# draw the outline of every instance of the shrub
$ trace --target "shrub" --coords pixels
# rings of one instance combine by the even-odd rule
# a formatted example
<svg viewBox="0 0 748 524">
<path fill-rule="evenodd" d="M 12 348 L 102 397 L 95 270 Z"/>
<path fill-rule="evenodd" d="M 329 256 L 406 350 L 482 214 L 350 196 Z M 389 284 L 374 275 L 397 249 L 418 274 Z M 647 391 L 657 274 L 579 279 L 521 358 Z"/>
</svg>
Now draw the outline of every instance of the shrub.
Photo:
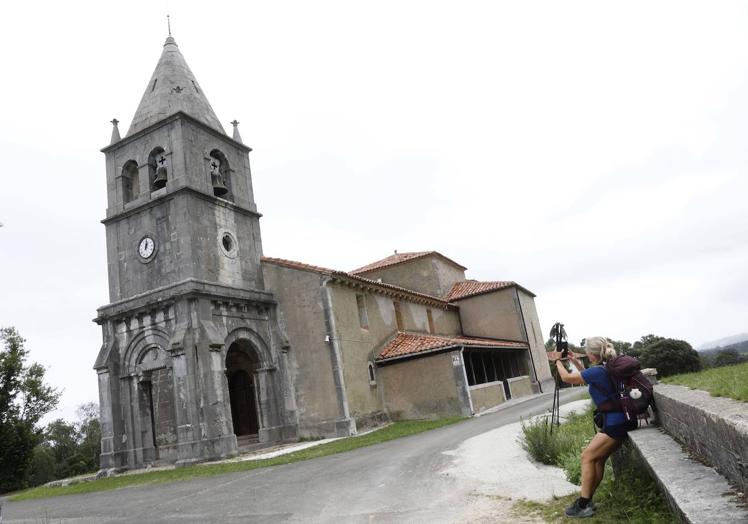
<svg viewBox="0 0 748 524">
<path fill-rule="evenodd" d="M 580 451 L 594 434 L 592 423 L 591 407 L 583 413 L 569 415 L 564 423 L 557 427 L 553 427 L 551 432 L 549 416 L 537 418 L 528 422 L 522 422 L 522 435 L 520 439 L 521 446 L 537 461 L 549 465 L 563 466 L 564 456 L 573 455 L 578 463 Z"/>
</svg>

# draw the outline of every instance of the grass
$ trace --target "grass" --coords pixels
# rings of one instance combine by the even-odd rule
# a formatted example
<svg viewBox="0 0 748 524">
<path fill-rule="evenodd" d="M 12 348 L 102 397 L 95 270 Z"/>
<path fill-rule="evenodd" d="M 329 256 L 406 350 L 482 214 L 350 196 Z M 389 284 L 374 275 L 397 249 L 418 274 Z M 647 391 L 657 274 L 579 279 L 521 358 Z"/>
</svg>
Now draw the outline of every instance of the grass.
<svg viewBox="0 0 748 524">
<path fill-rule="evenodd" d="M 641 466 L 631 465 L 615 479 L 609 461 L 606 465 L 605 476 L 594 497 L 598 510 L 596 515 L 584 522 L 612 524 L 622 523 L 643 524 L 668 524 L 676 522 L 657 486 Z M 553 434 L 547 431 L 548 418 L 541 418 L 529 423 L 523 423 L 523 446 L 537 461 L 563 468 L 570 482 L 579 485 L 581 478 L 579 455 L 594 434 L 591 407 L 586 413 L 570 415 L 561 426 L 553 428 Z M 544 503 L 523 500 L 515 503 L 514 510 L 518 515 L 538 515 L 547 522 L 568 521 L 563 510 L 577 498 L 576 494 L 563 497 L 554 497 L 551 501 Z"/>
<path fill-rule="evenodd" d="M 676 375 L 664 378 L 661 382 L 683 385 L 690 388 L 708 391 L 713 396 L 720 396 L 742 401 L 748 401 L 748 363 L 739 364 L 709 369 L 700 372 Z"/>
<path fill-rule="evenodd" d="M 462 421 L 465 417 L 452 417 L 435 420 L 421 420 L 396 422 L 379 430 L 360 436 L 346 438 L 308 448 L 284 455 L 268 459 L 191 466 L 180 468 L 127 475 L 122 475 L 69 485 L 64 487 L 37 487 L 13 495 L 10 500 L 15 501 L 30 500 L 65 495 L 80 494 L 117 489 L 130 486 L 165 483 L 190 479 L 251 470 L 261 468 L 292 463 L 331 455 L 369 446 L 434 429 Z"/>
</svg>

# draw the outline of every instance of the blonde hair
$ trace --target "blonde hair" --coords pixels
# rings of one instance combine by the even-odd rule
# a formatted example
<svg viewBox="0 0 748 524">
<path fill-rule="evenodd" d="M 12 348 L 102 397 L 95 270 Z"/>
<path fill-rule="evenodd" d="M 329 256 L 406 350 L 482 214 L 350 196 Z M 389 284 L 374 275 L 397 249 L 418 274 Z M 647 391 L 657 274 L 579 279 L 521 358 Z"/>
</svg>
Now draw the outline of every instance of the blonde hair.
<svg viewBox="0 0 748 524">
<path fill-rule="evenodd" d="M 603 363 L 617 356 L 617 354 L 612 343 L 610 343 L 605 337 L 590 337 L 586 339 L 585 351 L 598 357 Z"/>
</svg>

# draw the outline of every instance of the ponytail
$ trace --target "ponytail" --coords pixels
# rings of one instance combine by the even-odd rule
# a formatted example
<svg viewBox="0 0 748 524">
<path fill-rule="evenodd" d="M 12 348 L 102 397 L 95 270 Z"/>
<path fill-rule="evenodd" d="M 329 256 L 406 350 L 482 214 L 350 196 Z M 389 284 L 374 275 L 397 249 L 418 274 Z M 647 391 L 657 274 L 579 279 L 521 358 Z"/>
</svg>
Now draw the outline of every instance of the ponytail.
<svg viewBox="0 0 748 524">
<path fill-rule="evenodd" d="M 602 362 L 606 362 L 616 357 L 617 354 L 612 343 L 610 343 L 605 337 L 590 337 L 586 339 L 585 351 L 599 357 Z"/>
</svg>

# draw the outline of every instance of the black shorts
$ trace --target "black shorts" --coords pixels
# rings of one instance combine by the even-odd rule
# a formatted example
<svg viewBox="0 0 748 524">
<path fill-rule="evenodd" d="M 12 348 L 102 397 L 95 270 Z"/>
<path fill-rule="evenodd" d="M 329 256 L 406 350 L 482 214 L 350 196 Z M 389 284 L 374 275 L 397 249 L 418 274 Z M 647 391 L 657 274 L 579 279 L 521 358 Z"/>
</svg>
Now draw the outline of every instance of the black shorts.
<svg viewBox="0 0 748 524">
<path fill-rule="evenodd" d="M 609 426 L 605 426 L 601 431 L 612 438 L 617 439 L 623 439 L 627 437 L 627 432 L 637 428 L 638 424 L 638 420 L 632 420 L 632 421 L 621 424 Z"/>
</svg>

